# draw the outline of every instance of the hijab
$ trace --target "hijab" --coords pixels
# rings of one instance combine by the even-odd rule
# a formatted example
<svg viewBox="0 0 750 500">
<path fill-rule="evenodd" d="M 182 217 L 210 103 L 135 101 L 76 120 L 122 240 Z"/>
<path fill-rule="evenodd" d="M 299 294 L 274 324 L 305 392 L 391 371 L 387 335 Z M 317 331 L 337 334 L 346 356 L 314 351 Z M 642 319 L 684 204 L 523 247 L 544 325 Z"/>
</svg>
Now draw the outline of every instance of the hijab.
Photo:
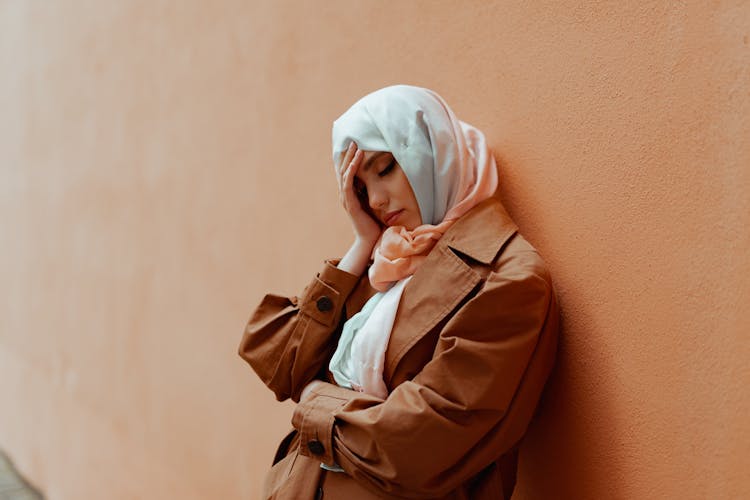
<svg viewBox="0 0 750 500">
<path fill-rule="evenodd" d="M 402 293 L 404 288 L 436 243 L 454 222 L 476 204 L 493 195 L 498 185 L 496 163 L 480 130 L 458 119 L 442 97 L 427 88 L 400 84 L 379 89 L 361 98 L 332 124 L 333 165 L 338 165 L 350 142 L 354 141 L 361 150 L 391 152 L 403 170 L 415 195 L 420 211 L 422 224 L 411 231 L 402 226 L 392 226 L 385 229 L 373 248 L 373 262 L 368 271 L 370 283 L 378 292 L 370 298 L 360 311 L 347 320 L 329 366 L 337 384 L 386 399 L 388 392 L 383 379 L 385 353 Z"/>
</svg>

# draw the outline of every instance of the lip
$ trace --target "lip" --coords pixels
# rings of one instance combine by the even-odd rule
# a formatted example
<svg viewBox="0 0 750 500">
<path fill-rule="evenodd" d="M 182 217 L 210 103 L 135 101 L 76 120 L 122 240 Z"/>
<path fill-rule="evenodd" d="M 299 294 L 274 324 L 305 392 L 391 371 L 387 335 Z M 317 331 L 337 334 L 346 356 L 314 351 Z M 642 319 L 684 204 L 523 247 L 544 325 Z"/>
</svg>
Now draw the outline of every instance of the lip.
<svg viewBox="0 0 750 500">
<path fill-rule="evenodd" d="M 396 218 L 402 213 L 404 209 L 400 209 L 402 210 L 397 210 L 386 214 L 385 219 L 385 224 L 388 225 L 395 221 Z"/>
</svg>

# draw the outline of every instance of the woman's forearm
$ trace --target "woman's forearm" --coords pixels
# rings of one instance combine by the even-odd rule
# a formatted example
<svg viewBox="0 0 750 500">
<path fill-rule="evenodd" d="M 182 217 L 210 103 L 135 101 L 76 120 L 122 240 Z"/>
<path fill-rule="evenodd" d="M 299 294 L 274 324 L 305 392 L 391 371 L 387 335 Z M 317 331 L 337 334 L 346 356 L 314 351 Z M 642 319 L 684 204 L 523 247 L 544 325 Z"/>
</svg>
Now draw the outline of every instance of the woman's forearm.
<svg viewBox="0 0 750 500">
<path fill-rule="evenodd" d="M 356 240 L 355 241 L 347 252 L 340 261 L 337 267 L 342 270 L 358 276 L 362 275 L 370 259 L 374 243 L 362 242 L 364 241 Z"/>
</svg>

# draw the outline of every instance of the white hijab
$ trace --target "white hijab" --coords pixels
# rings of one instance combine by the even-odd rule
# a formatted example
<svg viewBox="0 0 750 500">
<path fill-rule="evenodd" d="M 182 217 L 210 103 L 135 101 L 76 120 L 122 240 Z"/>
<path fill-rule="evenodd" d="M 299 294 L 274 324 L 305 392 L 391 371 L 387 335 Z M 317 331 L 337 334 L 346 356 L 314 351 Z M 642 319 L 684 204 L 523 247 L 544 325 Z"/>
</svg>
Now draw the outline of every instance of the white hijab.
<svg viewBox="0 0 750 500">
<path fill-rule="evenodd" d="M 391 152 L 403 170 L 417 199 L 423 225 L 437 225 L 449 220 L 455 220 L 477 203 L 493 195 L 498 185 L 496 165 L 482 132 L 457 118 L 445 101 L 435 92 L 425 88 L 406 85 L 393 85 L 373 92 L 360 99 L 332 124 L 333 163 L 337 166 L 349 143 L 354 140 L 360 150 Z M 396 313 L 404 288 L 413 275 L 409 275 L 393 283 L 391 287 L 372 296 L 359 312 L 345 323 L 337 348 L 328 366 L 337 384 L 384 398 L 389 394 L 383 379 L 384 358 Z"/>
</svg>

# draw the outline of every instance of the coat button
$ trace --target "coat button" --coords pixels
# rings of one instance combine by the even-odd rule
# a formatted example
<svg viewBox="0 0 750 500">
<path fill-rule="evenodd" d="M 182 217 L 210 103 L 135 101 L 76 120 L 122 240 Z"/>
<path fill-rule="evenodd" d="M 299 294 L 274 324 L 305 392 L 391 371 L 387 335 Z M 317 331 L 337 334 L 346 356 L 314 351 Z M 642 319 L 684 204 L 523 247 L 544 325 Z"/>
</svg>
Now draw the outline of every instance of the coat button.
<svg viewBox="0 0 750 500">
<path fill-rule="evenodd" d="M 314 454 L 316 455 L 320 455 L 324 453 L 325 449 L 323 445 L 320 441 L 316 440 L 311 440 L 313 441 L 309 441 L 307 445 L 309 450 Z"/>
<path fill-rule="evenodd" d="M 333 303 L 331 299 L 327 296 L 322 296 L 317 300 L 316 304 L 319 311 L 324 312 L 331 310 L 333 307 Z"/>
</svg>

